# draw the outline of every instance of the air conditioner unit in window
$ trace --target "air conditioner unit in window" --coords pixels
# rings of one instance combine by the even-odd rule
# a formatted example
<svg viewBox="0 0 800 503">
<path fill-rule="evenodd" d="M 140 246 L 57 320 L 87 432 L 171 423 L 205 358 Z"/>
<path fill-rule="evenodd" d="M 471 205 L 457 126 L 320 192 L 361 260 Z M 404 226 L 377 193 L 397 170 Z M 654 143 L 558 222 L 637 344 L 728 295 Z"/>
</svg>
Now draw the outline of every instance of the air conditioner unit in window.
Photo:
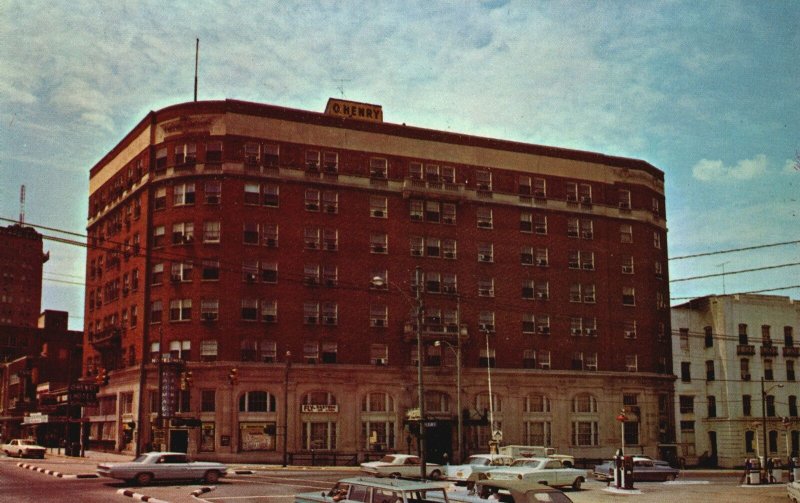
<svg viewBox="0 0 800 503">
<path fill-rule="evenodd" d="M 537 261 L 537 265 L 540 266 L 548 266 L 548 260 L 546 259 L 538 259 Z"/>
<path fill-rule="evenodd" d="M 582 329 L 578 328 L 574 328 L 570 330 L 572 335 L 578 335 L 576 336 L 582 335 Z"/>
<path fill-rule="evenodd" d="M 381 245 L 373 245 L 373 250 L 371 250 L 375 253 L 384 253 L 385 251 L 385 247 Z"/>
<path fill-rule="evenodd" d="M 544 198 L 546 197 L 546 193 L 544 191 L 538 190 L 536 191 L 534 191 L 534 197 L 540 198 Z"/>
<path fill-rule="evenodd" d="M 549 334 L 550 332 L 550 327 L 545 326 L 541 326 L 537 328 L 537 332 L 541 334 Z"/>
<path fill-rule="evenodd" d="M 374 361 L 375 365 L 382 366 L 387 364 L 387 359 L 383 358 L 376 358 Z"/>
<path fill-rule="evenodd" d="M 481 255 L 480 256 L 480 261 L 485 262 L 490 262 L 492 261 L 492 257 L 491 255 L 483 254 Z"/>
<path fill-rule="evenodd" d="M 593 337 L 597 335 L 597 333 L 596 329 L 587 328 L 586 330 L 585 328 L 585 332 L 587 336 L 591 336 Z"/>
<path fill-rule="evenodd" d="M 636 332 L 631 330 L 627 330 L 625 331 L 624 332 L 624 337 L 630 339 L 636 338 Z"/>
<path fill-rule="evenodd" d="M 546 300 L 550 297 L 549 296 L 547 292 L 538 292 L 537 291 L 536 296 L 537 299 Z"/>
<path fill-rule="evenodd" d="M 492 324 L 480 324 L 479 323 L 478 328 L 480 331 L 489 332 L 494 332 L 494 325 Z"/>
<path fill-rule="evenodd" d="M 381 319 L 376 319 L 372 320 L 372 326 L 375 327 L 384 327 L 385 325 L 385 320 Z"/>
<path fill-rule="evenodd" d="M 585 270 L 592 270 L 594 269 L 594 265 L 591 263 L 584 263 L 581 267 Z"/>
<path fill-rule="evenodd" d="M 338 209 L 336 206 L 332 205 L 326 205 L 325 210 L 328 213 L 333 214 L 337 213 Z"/>
<path fill-rule="evenodd" d="M 318 211 L 319 209 L 319 205 L 315 203 L 307 203 L 305 207 L 306 207 L 306 210 L 311 211 Z"/>
<path fill-rule="evenodd" d="M 317 324 L 317 317 L 313 316 L 309 316 L 307 317 L 306 318 L 306 323 L 309 324 Z"/>
<path fill-rule="evenodd" d="M 411 251 L 411 255 L 414 256 L 422 256 L 423 254 L 422 250 L 420 249 L 412 249 Z"/>
<path fill-rule="evenodd" d="M 380 218 L 384 217 L 384 212 L 381 210 L 373 210 L 372 215 L 373 217 L 377 217 Z"/>
<path fill-rule="evenodd" d="M 182 239 L 183 243 L 188 244 L 194 243 L 193 242 L 194 240 L 192 235 L 184 235 Z"/>
<path fill-rule="evenodd" d="M 450 251 L 447 251 L 443 252 L 443 257 L 446 259 L 454 259 L 455 257 L 455 252 Z"/>
<path fill-rule="evenodd" d="M 215 321 L 217 318 L 217 314 L 212 312 L 205 312 L 201 314 L 203 321 Z"/>
<path fill-rule="evenodd" d="M 319 167 L 317 163 L 315 162 L 307 162 L 307 170 L 310 172 L 317 172 L 319 171 Z"/>
<path fill-rule="evenodd" d="M 277 247 L 277 240 L 273 238 L 268 238 L 265 243 L 267 247 L 269 247 L 273 248 Z"/>
<path fill-rule="evenodd" d="M 328 325 L 335 325 L 337 322 L 337 318 L 335 317 L 326 317 L 325 320 L 325 324 Z"/>
<path fill-rule="evenodd" d="M 257 275 L 254 273 L 247 273 L 246 276 L 246 281 L 249 282 L 255 282 L 257 279 Z"/>
<path fill-rule="evenodd" d="M 490 228 L 492 227 L 492 223 L 487 221 L 479 221 L 478 223 L 478 227 L 483 228 Z"/>
<path fill-rule="evenodd" d="M 263 321 L 266 322 L 272 323 L 276 321 L 276 316 L 271 314 L 268 314 L 263 316 Z"/>
</svg>

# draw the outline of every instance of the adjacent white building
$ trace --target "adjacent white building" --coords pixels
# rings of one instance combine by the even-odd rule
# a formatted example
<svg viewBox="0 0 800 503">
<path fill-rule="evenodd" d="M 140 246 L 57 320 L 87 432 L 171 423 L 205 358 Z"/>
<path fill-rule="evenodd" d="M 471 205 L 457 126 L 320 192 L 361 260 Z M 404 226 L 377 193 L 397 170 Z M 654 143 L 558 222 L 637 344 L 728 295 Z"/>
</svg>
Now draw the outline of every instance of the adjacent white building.
<svg viewBox="0 0 800 503">
<path fill-rule="evenodd" d="M 742 466 L 745 458 L 763 455 L 765 438 L 768 456 L 785 458 L 790 454 L 797 457 L 800 446 L 800 422 L 797 399 L 800 394 L 800 386 L 796 379 L 796 370 L 800 355 L 800 347 L 795 340 L 795 328 L 800 327 L 800 301 L 781 296 L 753 295 L 721 295 L 698 298 L 671 309 L 673 366 L 677 377 L 675 388 L 676 437 L 679 447 L 678 451 L 688 465 L 707 463 L 725 467 Z"/>
</svg>

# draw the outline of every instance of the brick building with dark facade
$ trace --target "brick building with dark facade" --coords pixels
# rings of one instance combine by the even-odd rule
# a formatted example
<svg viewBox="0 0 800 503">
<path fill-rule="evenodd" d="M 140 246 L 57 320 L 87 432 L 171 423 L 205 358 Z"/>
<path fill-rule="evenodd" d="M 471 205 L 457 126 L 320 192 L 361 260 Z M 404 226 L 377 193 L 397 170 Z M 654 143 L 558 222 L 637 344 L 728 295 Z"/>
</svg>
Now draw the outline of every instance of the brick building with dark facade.
<svg viewBox="0 0 800 503">
<path fill-rule="evenodd" d="M 429 458 L 487 451 L 491 430 L 502 430 L 504 444 L 545 444 L 580 457 L 599 458 L 612 454 L 624 429 L 627 447 L 653 455 L 668 455 L 673 433 L 670 321 L 663 173 L 645 161 L 383 123 L 381 107 L 331 99 L 325 114 L 238 101 L 184 103 L 150 113 L 90 170 L 84 374 L 108 373 L 97 407 L 88 411 L 93 443 L 129 452 L 159 445 L 224 460 L 273 460 L 312 452 L 363 457 L 369 450 L 415 450 L 407 420 L 417 407 L 417 334 L 422 340 Z M 464 418 L 462 452 L 458 452 L 458 418 Z M 487 367 L 491 368 L 493 407 L 489 404 Z M 623 407 L 628 412 L 622 429 L 615 418 Z M 484 424 L 490 409 L 494 427 Z M 424 308 L 419 327 L 415 309 Z"/>
<path fill-rule="evenodd" d="M 43 265 L 49 258 L 49 254 L 44 253 L 42 237 L 34 228 L 20 224 L 14 224 L 6 227 L 0 227 L 0 325 L 23 327 L 36 327 L 41 307 Z M 4 341 L 0 340 L 0 358 L 3 354 Z"/>
</svg>

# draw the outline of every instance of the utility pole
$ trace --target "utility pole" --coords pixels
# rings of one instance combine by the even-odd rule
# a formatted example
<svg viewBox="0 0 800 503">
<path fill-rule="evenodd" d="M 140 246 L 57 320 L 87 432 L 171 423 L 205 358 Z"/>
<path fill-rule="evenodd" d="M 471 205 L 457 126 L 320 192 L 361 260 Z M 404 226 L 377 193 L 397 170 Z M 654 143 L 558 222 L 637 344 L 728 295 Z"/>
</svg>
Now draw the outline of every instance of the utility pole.
<svg viewBox="0 0 800 503">
<path fill-rule="evenodd" d="M 419 421 L 419 441 L 421 480 L 427 479 L 426 458 L 426 436 L 425 413 L 424 387 L 423 378 L 423 361 L 424 357 L 422 339 L 422 325 L 424 316 L 422 294 L 421 266 L 417 266 L 415 270 L 416 292 L 416 300 L 417 304 L 416 313 L 417 322 L 416 326 L 418 367 L 418 401 L 420 418 Z"/>
</svg>

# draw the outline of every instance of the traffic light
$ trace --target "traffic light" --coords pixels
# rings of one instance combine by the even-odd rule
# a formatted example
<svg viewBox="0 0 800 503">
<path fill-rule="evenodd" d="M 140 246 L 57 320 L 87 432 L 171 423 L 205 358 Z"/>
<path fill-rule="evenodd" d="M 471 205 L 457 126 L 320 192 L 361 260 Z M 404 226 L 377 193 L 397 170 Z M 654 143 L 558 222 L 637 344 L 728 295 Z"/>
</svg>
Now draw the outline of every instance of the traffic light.
<svg viewBox="0 0 800 503">
<path fill-rule="evenodd" d="M 238 369 L 236 368 L 232 368 L 229 373 L 228 377 L 231 384 L 233 385 L 238 384 L 239 379 L 238 374 Z"/>
</svg>

